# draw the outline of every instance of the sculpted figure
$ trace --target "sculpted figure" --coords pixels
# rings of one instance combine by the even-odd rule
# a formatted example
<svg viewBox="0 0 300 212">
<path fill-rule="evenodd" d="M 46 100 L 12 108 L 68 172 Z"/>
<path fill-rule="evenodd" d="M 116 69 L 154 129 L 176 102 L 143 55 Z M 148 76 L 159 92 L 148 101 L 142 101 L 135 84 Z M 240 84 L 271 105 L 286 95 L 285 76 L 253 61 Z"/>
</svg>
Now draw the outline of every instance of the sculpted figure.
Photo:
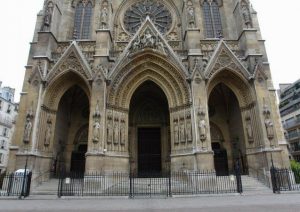
<svg viewBox="0 0 300 212">
<path fill-rule="evenodd" d="M 105 7 L 103 7 L 101 11 L 100 20 L 100 28 L 103 29 L 107 28 L 108 22 L 108 9 Z"/>
<path fill-rule="evenodd" d="M 24 134 L 24 143 L 29 143 L 30 141 L 31 133 L 32 129 L 32 125 L 31 118 L 28 117 L 26 122 Z"/>
<path fill-rule="evenodd" d="M 190 28 L 195 28 L 195 14 L 194 9 L 193 7 L 189 7 L 187 12 L 188 26 Z"/>
<path fill-rule="evenodd" d="M 101 124 L 100 126 L 99 120 L 95 120 L 94 122 L 93 129 L 93 141 L 94 143 L 98 143 L 100 139 L 100 130 Z"/>
<path fill-rule="evenodd" d="M 252 27 L 251 18 L 248 7 L 246 6 L 248 5 L 243 5 L 242 8 L 242 14 L 244 22 L 247 28 L 251 28 Z"/>
<path fill-rule="evenodd" d="M 175 120 L 174 123 L 174 143 L 177 144 L 179 143 L 179 129 L 177 120 Z"/>
<path fill-rule="evenodd" d="M 269 139 L 273 139 L 274 137 L 274 128 L 272 120 L 270 118 L 266 118 L 265 121 L 265 125 L 267 133 L 267 135 Z"/>
<path fill-rule="evenodd" d="M 192 141 L 192 128 L 191 121 L 188 121 L 186 127 L 186 131 L 187 139 L 188 141 Z"/>
<path fill-rule="evenodd" d="M 151 47 L 153 48 L 155 43 L 155 39 L 153 35 L 151 34 L 149 29 L 147 29 L 143 37 L 142 42 L 145 48 L 146 47 Z"/>
<path fill-rule="evenodd" d="M 107 143 L 110 144 L 112 143 L 113 137 L 113 132 L 112 121 L 109 117 L 107 125 Z"/>
<path fill-rule="evenodd" d="M 114 139 L 114 144 L 118 144 L 119 142 L 119 132 L 118 123 L 115 123 L 114 126 L 114 137 L 113 141 Z"/>
<path fill-rule="evenodd" d="M 202 141 L 206 140 L 207 136 L 207 127 L 204 119 L 200 119 L 199 122 L 198 126 L 199 130 L 200 140 Z"/>
<path fill-rule="evenodd" d="M 180 133 L 179 138 L 180 136 L 180 141 L 181 143 L 185 143 L 185 128 L 183 120 L 180 124 Z"/>
<path fill-rule="evenodd" d="M 51 141 L 52 131 L 52 122 L 50 118 L 48 118 L 47 123 L 47 128 L 45 134 L 45 139 L 44 144 L 45 146 L 49 146 Z"/>
<path fill-rule="evenodd" d="M 122 121 L 120 132 L 120 141 L 121 145 L 125 145 L 126 138 L 124 137 L 126 136 L 125 133 L 125 123 L 126 122 Z"/>
</svg>

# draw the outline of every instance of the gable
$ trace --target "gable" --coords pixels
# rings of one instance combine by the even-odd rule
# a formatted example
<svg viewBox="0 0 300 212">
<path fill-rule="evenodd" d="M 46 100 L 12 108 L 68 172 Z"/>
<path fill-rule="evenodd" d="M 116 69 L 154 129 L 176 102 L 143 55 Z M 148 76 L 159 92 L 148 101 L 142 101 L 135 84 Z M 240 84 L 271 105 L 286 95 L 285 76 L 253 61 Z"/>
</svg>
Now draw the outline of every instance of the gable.
<svg viewBox="0 0 300 212">
<path fill-rule="evenodd" d="M 230 49 L 227 45 L 224 40 L 221 40 L 211 58 L 205 70 L 204 75 L 206 79 L 210 79 L 221 70 L 228 69 L 234 72 L 237 72 L 242 75 L 248 80 L 252 78 L 254 78 L 253 77 L 238 58 L 237 57 Z"/>
<path fill-rule="evenodd" d="M 189 75 L 187 70 L 177 55 L 159 31 L 155 26 L 149 17 L 147 17 L 142 25 L 133 37 L 129 43 L 120 56 L 117 62 L 109 74 L 110 79 L 116 74 L 117 70 L 119 70 L 122 65 L 128 62 L 128 58 L 132 58 L 141 53 L 148 51 L 152 52 L 168 59 L 177 67 L 181 70 L 186 77 Z"/>
<path fill-rule="evenodd" d="M 76 42 L 77 41 L 73 41 L 72 43 L 58 61 L 49 72 L 46 78 L 47 83 L 51 82 L 53 79 L 69 71 L 72 71 L 76 73 L 82 77 L 87 81 L 92 80 L 93 76 L 92 71 L 89 65 L 79 47 Z"/>
</svg>

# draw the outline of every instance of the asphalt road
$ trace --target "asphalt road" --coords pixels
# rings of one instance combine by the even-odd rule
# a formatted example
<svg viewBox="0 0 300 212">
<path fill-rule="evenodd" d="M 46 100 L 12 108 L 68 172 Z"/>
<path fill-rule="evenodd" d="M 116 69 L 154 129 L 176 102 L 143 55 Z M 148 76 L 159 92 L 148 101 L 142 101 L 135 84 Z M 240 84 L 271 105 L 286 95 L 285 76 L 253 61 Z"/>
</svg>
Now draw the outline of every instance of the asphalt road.
<svg viewBox="0 0 300 212">
<path fill-rule="evenodd" d="M 45 212 L 53 212 L 57 211 L 66 212 L 76 211 L 85 212 L 103 212 L 119 212 L 123 211 L 138 212 L 203 212 L 251 212 L 300 212 L 300 194 L 287 194 L 275 195 L 271 195 L 247 196 L 225 196 L 197 197 L 183 198 L 161 199 L 122 199 L 118 198 L 112 199 L 105 199 L 101 198 L 97 199 L 59 199 L 51 198 L 47 199 L 43 198 L 35 197 L 31 199 L 20 200 L 4 199 L 0 199 L 0 211 L 7 212 L 32 211 Z"/>
</svg>

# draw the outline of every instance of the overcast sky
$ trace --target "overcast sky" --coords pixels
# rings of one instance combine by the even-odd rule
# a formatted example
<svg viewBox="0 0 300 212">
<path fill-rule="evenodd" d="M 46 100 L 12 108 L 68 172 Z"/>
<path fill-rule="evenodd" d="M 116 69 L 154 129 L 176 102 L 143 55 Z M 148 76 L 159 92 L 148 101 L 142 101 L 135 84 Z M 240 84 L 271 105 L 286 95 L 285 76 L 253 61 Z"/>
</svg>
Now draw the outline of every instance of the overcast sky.
<svg viewBox="0 0 300 212">
<path fill-rule="evenodd" d="M 266 41 L 267 50 L 275 87 L 278 88 L 278 83 L 286 83 L 293 82 L 300 78 L 300 69 L 297 65 L 300 60 L 300 44 L 298 40 L 300 35 L 300 0 L 287 0 L 283 1 L 277 0 L 251 0 L 255 10 L 257 11 L 263 37 Z M 16 101 L 19 101 L 19 93 L 21 92 L 26 62 L 28 57 L 29 44 L 32 39 L 36 20 L 36 15 L 42 8 L 43 0 L 10 0 L 1 2 L 0 15 L 0 23 L 1 29 L 0 38 L 1 42 L 0 61 L 1 63 L 0 80 L 4 83 L 1 85 L 16 88 Z"/>
</svg>

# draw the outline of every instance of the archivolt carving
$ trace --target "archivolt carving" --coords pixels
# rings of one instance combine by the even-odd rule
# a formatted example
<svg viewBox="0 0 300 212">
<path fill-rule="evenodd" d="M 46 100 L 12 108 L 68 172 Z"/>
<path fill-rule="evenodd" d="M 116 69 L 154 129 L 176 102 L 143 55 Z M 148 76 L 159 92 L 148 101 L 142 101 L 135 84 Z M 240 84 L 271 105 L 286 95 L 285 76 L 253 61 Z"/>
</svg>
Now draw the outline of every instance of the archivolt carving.
<svg viewBox="0 0 300 212">
<path fill-rule="evenodd" d="M 134 59 L 129 63 L 122 67 L 121 71 L 116 72 L 116 74 L 110 78 L 112 78 L 112 84 L 110 89 L 109 98 L 109 103 L 113 105 L 125 108 L 129 107 L 130 98 L 135 89 L 142 83 L 147 80 L 150 80 L 158 84 L 163 90 L 168 98 L 170 108 L 183 105 L 189 103 L 190 97 L 189 88 L 182 73 L 178 70 L 171 64 L 155 55 L 149 54 L 145 54 L 139 56 Z"/>
<path fill-rule="evenodd" d="M 81 76 L 77 74 L 72 71 L 68 71 L 70 72 L 64 74 L 55 80 L 48 86 L 44 94 L 44 106 L 48 108 L 50 109 L 48 110 L 56 110 L 58 106 L 60 100 L 64 93 L 70 88 L 75 85 L 78 85 L 84 90 L 88 97 L 90 97 L 90 93 L 91 89 L 87 81 L 84 80 Z"/>
<path fill-rule="evenodd" d="M 207 87 L 208 95 L 209 96 L 214 87 L 220 83 L 223 83 L 229 87 L 234 93 L 236 95 L 239 102 L 241 108 L 246 107 L 251 104 L 255 101 L 255 97 L 254 92 L 250 84 L 245 80 L 244 81 L 244 77 L 240 74 L 229 69 L 223 69 L 210 80 Z"/>
</svg>

